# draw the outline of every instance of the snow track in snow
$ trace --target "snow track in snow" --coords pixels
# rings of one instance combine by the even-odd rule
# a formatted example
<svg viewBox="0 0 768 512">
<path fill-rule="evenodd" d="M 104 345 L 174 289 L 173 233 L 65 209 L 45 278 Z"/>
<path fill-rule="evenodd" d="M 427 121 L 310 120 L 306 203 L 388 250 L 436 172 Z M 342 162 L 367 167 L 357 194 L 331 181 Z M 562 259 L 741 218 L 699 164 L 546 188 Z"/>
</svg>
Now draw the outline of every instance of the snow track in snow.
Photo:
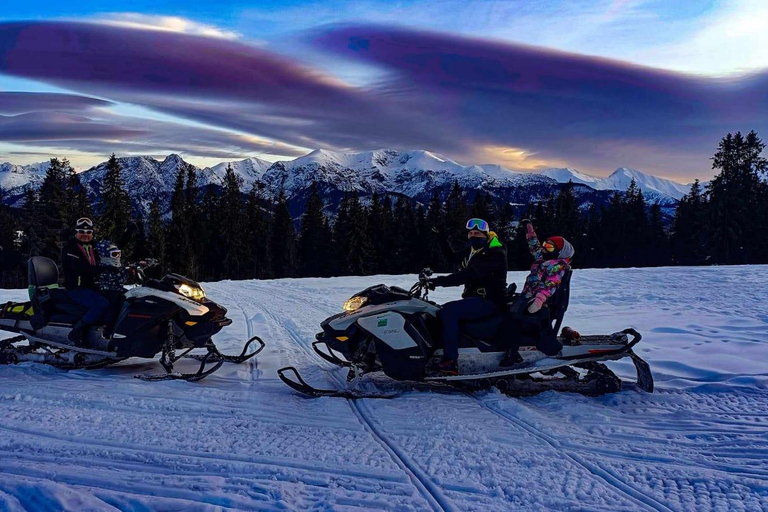
<svg viewBox="0 0 768 512">
<path fill-rule="evenodd" d="M 295 394 L 276 377 L 276 368 L 295 365 L 309 382 L 323 387 L 346 387 L 346 371 L 321 360 L 310 347 L 321 322 L 357 291 L 380 282 L 408 288 L 416 276 L 389 276 L 210 283 L 207 294 L 228 308 L 234 323 L 215 338 L 222 352 L 237 354 L 247 338 L 258 334 L 268 345 L 259 356 L 241 365 L 229 365 L 200 383 L 136 381 L 132 374 L 158 370 L 156 361 L 132 359 L 106 369 L 68 372 L 34 364 L 0 367 L 0 510 L 426 510 L 768 510 L 768 320 L 761 297 L 768 285 L 767 267 L 724 267 L 677 269 L 576 270 L 567 323 L 584 334 L 615 331 L 632 326 L 645 335 L 637 349 L 654 371 L 659 391 L 649 396 L 628 385 L 622 393 L 596 398 L 550 393 L 516 400 L 495 392 L 455 393 L 444 387 L 393 383 L 379 375 L 363 376 L 358 386 L 402 393 L 392 400 L 309 399 Z M 635 376 L 632 363 L 616 362 L 610 366 L 629 381 Z M 23 299 L 26 291 L 0 291 L 0 300 Z M 456 289 L 433 293 L 439 302 L 457 298 Z M 511 273 L 519 284 L 524 274 Z"/>
</svg>

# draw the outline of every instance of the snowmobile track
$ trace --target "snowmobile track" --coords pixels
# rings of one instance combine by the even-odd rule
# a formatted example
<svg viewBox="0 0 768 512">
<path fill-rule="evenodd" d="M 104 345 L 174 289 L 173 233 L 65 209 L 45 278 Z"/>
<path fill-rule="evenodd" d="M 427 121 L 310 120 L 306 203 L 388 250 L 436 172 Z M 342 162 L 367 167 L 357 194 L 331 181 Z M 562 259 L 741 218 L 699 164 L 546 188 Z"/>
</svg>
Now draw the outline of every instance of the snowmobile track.
<svg viewBox="0 0 768 512">
<path fill-rule="evenodd" d="M 440 511 L 452 511 L 457 509 L 441 491 L 439 487 L 418 466 L 414 461 L 387 436 L 379 429 L 371 418 L 370 413 L 361 399 L 346 399 L 348 404 L 364 428 L 391 458 L 394 463 L 402 469 L 422 496 L 430 505 L 433 510 Z M 291 338 L 313 359 L 320 359 L 322 365 L 331 370 L 337 369 L 315 354 L 301 334 L 294 328 L 281 321 L 273 312 L 265 309 L 268 315 L 279 325 L 284 328 Z M 327 372 L 337 385 L 343 387 L 346 383 L 339 379 L 333 371 Z M 315 306 L 315 309 L 323 310 Z"/>
<path fill-rule="evenodd" d="M 582 457 L 573 452 L 571 448 L 561 443 L 556 439 L 539 431 L 536 427 L 526 421 L 494 407 L 473 394 L 465 393 L 483 406 L 487 410 L 530 434 L 550 446 L 559 453 L 561 453 L 575 464 L 583 468 L 600 479 L 638 505 L 648 507 L 652 510 L 660 510 L 672 512 L 672 509 L 655 498 L 633 487 L 609 470 L 585 461 Z"/>
</svg>

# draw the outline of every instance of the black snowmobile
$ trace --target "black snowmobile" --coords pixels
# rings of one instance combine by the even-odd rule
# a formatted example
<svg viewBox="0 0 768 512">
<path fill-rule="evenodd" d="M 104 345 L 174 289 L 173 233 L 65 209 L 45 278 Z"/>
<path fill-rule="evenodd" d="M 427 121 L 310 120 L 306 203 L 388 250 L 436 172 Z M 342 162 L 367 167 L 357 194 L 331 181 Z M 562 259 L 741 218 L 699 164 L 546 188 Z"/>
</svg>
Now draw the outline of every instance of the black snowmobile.
<svg viewBox="0 0 768 512">
<path fill-rule="evenodd" d="M 498 367 L 509 341 L 504 339 L 504 326 L 519 296 L 513 283 L 508 289 L 509 309 L 487 318 L 462 324 L 459 353 L 459 376 L 431 376 L 430 370 L 442 357 L 440 321 L 436 316 L 441 307 L 428 299 L 430 271 L 425 270 L 410 291 L 381 284 L 368 288 L 349 299 L 344 305 L 345 311 L 325 320 L 313 346 L 316 353 L 325 360 L 349 369 L 348 382 L 363 374 L 380 371 L 394 380 L 437 382 L 471 388 L 494 386 L 512 396 L 526 396 L 549 390 L 570 391 L 592 396 L 619 391 L 622 381 L 602 362 L 631 357 L 637 372 L 637 386 L 644 391 L 653 392 L 653 379 L 648 364 L 633 352 L 633 348 L 642 338 L 634 328 L 608 335 L 574 336 L 575 331 L 565 327 L 561 336 L 557 335 L 569 303 L 571 270 L 568 269 L 561 285 L 538 315 L 517 315 L 523 324 L 516 341 L 524 361 L 511 367 Z M 278 370 L 279 377 L 296 391 L 312 396 L 336 396 L 348 398 L 391 397 L 391 394 L 366 394 L 353 389 L 332 390 L 315 388 L 304 381 L 294 366 Z"/>
<path fill-rule="evenodd" d="M 69 300 L 64 289 L 58 286 L 59 275 L 57 265 L 50 259 L 38 256 L 29 260 L 28 267 L 30 302 L 6 303 L 0 312 L 0 330 L 18 334 L 14 337 L 0 341 L 0 364 L 14 364 L 27 361 L 39 362 L 66 369 L 101 368 L 132 357 L 153 358 L 161 352 L 160 362 L 166 374 L 135 376 L 145 380 L 200 380 L 219 369 L 224 362 L 242 363 L 259 353 L 264 347 L 264 342 L 256 336 L 247 341 L 240 356 L 223 355 L 213 343 L 212 336 L 233 322 L 226 315 L 226 309 L 206 298 L 204 291 L 198 283 L 177 274 L 170 274 L 159 280 L 145 279 L 142 265 L 135 268 L 141 285 L 128 290 L 112 336 L 105 338 L 101 327 L 90 328 L 86 347 L 75 347 L 67 338 L 74 324 L 86 312 L 81 306 Z M 172 365 L 182 357 L 197 359 L 201 363 L 196 373 L 176 373 Z M 206 349 L 206 354 L 189 354 L 196 348 Z M 255 341 L 259 346 L 254 352 L 246 353 Z"/>
</svg>

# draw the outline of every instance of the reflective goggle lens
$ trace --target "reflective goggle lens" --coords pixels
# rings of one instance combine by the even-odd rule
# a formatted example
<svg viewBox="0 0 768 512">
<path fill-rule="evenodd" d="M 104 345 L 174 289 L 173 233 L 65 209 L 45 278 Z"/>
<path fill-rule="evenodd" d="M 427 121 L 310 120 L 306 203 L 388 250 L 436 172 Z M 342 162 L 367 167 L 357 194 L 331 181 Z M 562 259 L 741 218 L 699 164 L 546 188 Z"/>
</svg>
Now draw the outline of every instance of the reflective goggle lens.
<svg viewBox="0 0 768 512">
<path fill-rule="evenodd" d="M 548 252 L 555 252 L 556 248 L 556 247 L 552 242 L 546 241 L 542 244 L 542 248 Z"/>
<path fill-rule="evenodd" d="M 489 227 L 487 222 L 481 219 L 473 218 L 468 221 L 466 225 L 466 229 L 470 230 L 472 229 L 476 229 L 484 232 L 489 231 Z"/>
<path fill-rule="evenodd" d="M 120 258 L 121 256 L 121 251 L 119 250 L 115 250 L 117 251 L 111 251 L 110 253 L 110 257 L 113 258 Z"/>
</svg>

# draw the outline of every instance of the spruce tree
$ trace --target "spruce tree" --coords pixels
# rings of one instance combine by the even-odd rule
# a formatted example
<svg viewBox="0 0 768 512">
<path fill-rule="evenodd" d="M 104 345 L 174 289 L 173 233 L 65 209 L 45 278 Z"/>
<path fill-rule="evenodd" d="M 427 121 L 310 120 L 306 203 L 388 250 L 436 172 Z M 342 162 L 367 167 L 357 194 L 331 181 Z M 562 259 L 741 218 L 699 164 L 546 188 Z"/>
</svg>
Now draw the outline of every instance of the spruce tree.
<svg viewBox="0 0 768 512">
<path fill-rule="evenodd" d="M 695 180 L 689 192 L 680 201 L 675 212 L 672 228 L 672 247 L 675 263 L 683 265 L 696 265 L 703 264 L 706 260 L 707 241 L 706 241 L 708 206 L 706 197 L 703 193 L 699 180 Z"/>
<path fill-rule="evenodd" d="M 187 164 L 186 169 L 185 197 L 186 211 L 186 223 L 188 227 L 189 234 L 189 251 L 187 259 L 187 268 L 188 276 L 194 279 L 199 279 L 201 274 L 201 259 L 206 247 L 198 237 L 202 229 L 203 217 L 199 200 L 199 190 L 197 176 L 197 169 L 191 164 Z"/>
<path fill-rule="evenodd" d="M 374 193 L 371 199 L 371 204 L 368 210 L 368 236 L 371 246 L 371 254 L 370 271 L 375 274 L 386 273 L 388 264 L 388 248 L 390 240 L 391 218 L 387 213 L 385 207 L 385 203 L 386 199 L 383 200 L 378 193 Z"/>
<path fill-rule="evenodd" d="M 125 187 L 121 172 L 121 168 L 116 156 L 112 154 L 107 163 L 101 191 L 101 198 L 99 206 L 99 215 L 97 224 L 99 232 L 99 238 L 112 241 L 124 249 L 128 241 L 126 236 L 131 215 L 131 204 L 130 197 Z"/>
<path fill-rule="evenodd" d="M 261 195 L 261 189 L 255 183 L 249 192 L 246 204 L 247 231 L 249 242 L 248 247 L 251 277 L 267 278 L 272 276 L 272 272 L 270 254 L 271 224 L 268 212 L 268 205 L 263 205 L 264 201 Z"/>
<path fill-rule="evenodd" d="M 466 243 L 466 234 L 464 229 L 469 218 L 469 210 L 464 193 L 457 180 L 456 180 L 445 202 L 445 229 L 449 240 L 455 248 Z"/>
<path fill-rule="evenodd" d="M 764 239 L 768 231 L 765 227 L 768 222 L 768 211 L 765 205 L 766 184 L 760 179 L 760 174 L 765 173 L 768 168 L 768 160 L 760 155 L 766 146 L 753 130 L 744 138 L 739 131 L 735 135 L 729 134 L 721 140 L 713 159 L 713 168 L 721 171 L 708 185 L 709 204 L 708 241 L 714 261 L 718 263 L 748 263 L 765 261 L 765 250 L 768 246 Z"/>
<path fill-rule="evenodd" d="M 271 243 L 273 270 L 275 277 L 294 277 L 297 275 L 295 231 L 290 213 L 287 197 L 282 189 L 281 189 L 275 202 L 271 236 Z"/>
<path fill-rule="evenodd" d="M 425 219 L 426 229 L 424 236 L 426 265 L 434 271 L 441 272 L 445 272 L 450 270 L 448 263 L 445 258 L 441 246 L 441 238 L 448 236 L 446 232 L 445 219 L 445 212 L 442 201 L 437 191 L 434 191 L 427 210 Z"/>
<path fill-rule="evenodd" d="M 188 271 L 188 261 L 190 249 L 190 235 L 188 223 L 187 206 L 185 194 L 185 185 L 186 169 L 180 168 L 177 173 L 170 204 L 171 218 L 165 239 L 165 246 L 167 258 L 167 267 L 174 272 L 184 274 Z"/>
<path fill-rule="evenodd" d="M 68 192 L 68 162 L 52 158 L 43 181 L 39 190 L 36 212 L 39 231 L 40 251 L 37 255 L 45 256 L 58 261 L 63 243 L 72 232 L 73 226 L 68 223 L 68 213 L 70 196 Z"/>
<path fill-rule="evenodd" d="M 149 229 L 147 245 L 148 247 L 148 252 L 147 256 L 158 260 L 161 264 L 163 269 L 167 269 L 166 258 L 166 242 L 165 238 L 166 234 L 157 202 L 152 202 L 150 206 L 149 219 Z"/>
<path fill-rule="evenodd" d="M 306 203 L 305 210 L 301 218 L 301 225 L 298 249 L 298 253 L 300 264 L 300 275 L 311 277 L 328 275 L 329 265 L 327 258 L 329 242 L 331 234 L 325 231 L 328 225 L 324 213 L 324 206 L 319 194 L 316 182 L 312 182 L 310 193 Z"/>
<path fill-rule="evenodd" d="M 237 175 L 229 165 L 225 172 L 223 189 L 219 204 L 219 231 L 224 257 L 222 263 L 222 269 L 225 275 L 231 278 L 242 278 L 246 271 L 248 260 L 247 253 L 250 249 L 245 231 L 246 226 L 241 188 L 242 179 Z"/>
</svg>

